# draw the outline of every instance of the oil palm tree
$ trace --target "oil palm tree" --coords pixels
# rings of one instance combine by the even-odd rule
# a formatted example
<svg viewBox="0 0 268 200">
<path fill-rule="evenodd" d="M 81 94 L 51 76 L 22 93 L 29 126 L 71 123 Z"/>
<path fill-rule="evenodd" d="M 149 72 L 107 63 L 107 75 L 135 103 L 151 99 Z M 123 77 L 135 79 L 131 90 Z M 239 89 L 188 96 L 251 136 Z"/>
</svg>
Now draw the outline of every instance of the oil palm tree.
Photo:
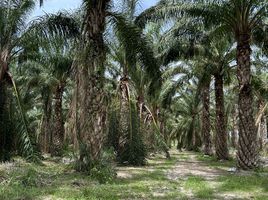
<svg viewBox="0 0 268 200">
<path fill-rule="evenodd" d="M 148 44 L 143 36 L 142 31 L 135 26 L 131 22 L 121 15 L 112 11 L 111 8 L 112 1 L 108 0 L 93 1 L 91 0 L 84 0 L 83 5 L 84 11 L 82 19 L 82 35 L 80 39 L 80 45 L 78 49 L 79 55 L 77 58 L 78 67 L 76 79 L 78 94 L 78 102 L 79 108 L 77 112 L 77 124 L 78 134 L 83 147 L 83 149 L 80 153 L 80 163 L 88 164 L 97 162 L 100 158 L 103 145 L 104 132 L 106 124 L 107 106 L 107 99 L 104 92 L 105 68 L 106 55 L 107 49 L 104 40 L 104 33 L 108 25 L 111 25 L 117 34 L 116 36 L 125 50 L 126 54 L 126 60 L 130 61 L 132 67 L 136 64 L 132 62 L 139 59 L 143 60 L 146 65 L 143 66 L 146 70 L 150 69 L 153 76 L 156 72 L 154 62 L 151 61 L 146 54 L 141 54 L 140 51 L 147 52 L 153 57 L 152 52 L 148 51 Z M 84 158 L 87 156 L 82 151 L 87 153 L 88 159 Z"/>
<path fill-rule="evenodd" d="M 71 47 L 72 41 L 67 41 L 63 38 L 55 36 L 54 37 L 50 37 L 49 41 L 42 48 L 41 46 L 42 51 L 42 55 L 40 61 L 42 64 L 48 68 L 51 75 L 56 81 L 53 88 L 54 104 L 53 112 L 54 120 L 53 118 L 54 124 L 53 128 L 52 141 L 50 151 L 52 155 L 60 155 L 62 151 L 64 136 L 64 124 L 62 107 L 63 95 L 66 86 L 67 78 L 69 77 L 73 61 L 71 53 Z"/>
<path fill-rule="evenodd" d="M 22 109 L 21 104 L 19 101 L 19 92 L 16 88 L 16 84 L 13 78 L 12 79 L 10 68 L 15 65 L 18 57 L 18 66 L 20 63 L 18 56 L 29 42 L 35 40 L 30 33 L 34 33 L 37 35 L 41 35 L 45 36 L 49 32 L 57 34 L 63 34 L 63 27 L 61 23 L 65 24 L 65 28 L 71 24 L 72 20 L 69 20 L 62 15 L 56 16 L 55 14 L 52 18 L 46 16 L 37 20 L 33 22 L 29 23 L 29 26 L 26 25 L 27 19 L 34 7 L 35 3 L 33 0 L 5 0 L 0 3 L 1 14 L 0 27 L 0 71 L 1 104 L 2 108 L 0 110 L 1 122 L 8 118 L 3 116 L 7 116 L 8 112 L 6 109 L 8 87 L 11 83 L 13 86 L 18 105 L 17 106 Z M 22 127 L 24 131 L 18 131 L 19 135 L 24 145 L 23 151 L 34 152 L 29 133 L 24 113 L 21 113 L 21 120 L 24 125 L 20 127 Z M 6 128 L 3 128 L 1 132 L 1 136 L 3 133 L 3 138 L 5 138 L 6 131 L 3 131 Z M 5 148 L 6 141 L 4 139 L 3 142 L 2 149 Z M 74 33 L 67 28 L 65 33 Z M 6 127 L 8 123 L 4 123 L 3 127 Z M 37 45 L 34 49 L 39 49 Z M 15 140 L 13 138 L 11 141 Z"/>
<path fill-rule="evenodd" d="M 48 68 L 44 67 L 40 62 L 36 62 L 28 60 L 20 63 L 20 68 L 19 72 L 16 72 L 17 74 L 16 78 L 22 94 L 22 102 L 26 108 L 26 112 L 33 109 L 31 105 L 35 102 L 35 106 L 37 110 L 40 110 L 40 117 L 35 117 L 39 122 L 40 126 L 34 130 L 37 134 L 36 135 L 36 139 L 40 149 L 42 153 L 49 153 L 50 151 L 51 138 L 53 129 L 52 124 L 52 114 L 53 108 L 52 104 L 53 90 L 54 87 L 57 82 L 55 78 L 51 74 Z"/>
<path fill-rule="evenodd" d="M 1 129 L 0 134 L 2 139 L 1 140 L 0 159 L 4 161 L 5 153 L 9 149 L 4 149 L 11 144 L 7 144 L 13 140 L 11 139 L 8 140 L 8 127 L 7 127 L 10 123 L 7 116 L 8 110 L 7 111 L 8 95 L 8 87 L 12 82 L 12 78 L 9 72 L 9 66 L 11 62 L 14 58 L 17 52 L 18 44 L 21 40 L 21 35 L 23 35 L 23 29 L 25 26 L 25 20 L 34 6 L 34 2 L 30 0 L 25 0 L 23 1 L 1 1 L 0 6 L 0 89 L 1 93 L 0 98 L 0 113 Z"/>
<path fill-rule="evenodd" d="M 225 112 L 224 93 L 224 81 L 227 80 L 231 72 L 230 64 L 234 61 L 235 55 L 234 50 L 231 49 L 232 44 L 227 38 L 223 40 L 213 41 L 203 45 L 206 49 L 205 53 L 201 59 L 205 60 L 206 65 L 210 67 L 210 70 L 208 70 L 214 78 L 215 101 L 216 105 L 215 104 L 216 110 L 216 154 L 219 159 L 229 159 L 228 150 L 228 146 L 227 123 L 227 117 Z"/>
<path fill-rule="evenodd" d="M 199 131 L 197 131 L 201 129 L 200 116 L 201 118 L 200 112 L 201 114 L 200 100 L 197 95 L 198 93 L 196 89 L 197 84 L 196 80 L 192 79 L 191 87 L 187 88 L 185 91 L 181 91 L 179 96 L 174 99 L 178 100 L 173 102 L 175 103 L 170 107 L 172 108 L 177 120 L 176 129 L 179 148 L 179 150 L 182 146 L 188 150 L 199 150 L 197 149 L 201 147 L 201 135 Z"/>
<path fill-rule="evenodd" d="M 112 65 L 119 66 L 120 76 L 118 91 L 120 105 L 119 122 L 120 132 L 118 140 L 120 141 L 118 150 L 119 156 L 123 152 L 129 151 L 125 148 L 133 147 L 135 144 L 130 141 L 129 138 L 130 132 L 133 132 L 133 127 L 138 126 L 143 126 L 144 122 L 145 99 L 148 91 L 148 97 L 153 95 L 156 87 L 161 85 L 161 80 L 159 67 L 160 67 L 155 58 L 146 37 L 138 34 L 134 34 L 128 39 L 127 43 L 117 31 L 115 34 L 119 40 L 115 42 L 110 43 L 110 52 L 109 54 L 113 61 Z M 136 106 L 138 111 L 135 116 L 132 116 L 133 98 L 137 100 Z M 136 26 L 130 23 L 128 26 L 128 30 L 133 30 L 132 33 L 135 33 Z M 131 124 L 133 117 L 140 119 L 137 125 Z M 140 41 L 137 43 L 133 45 L 133 41 Z M 152 66 L 154 69 L 154 73 L 151 73 Z M 138 145 L 142 146 L 142 139 Z M 137 152 L 130 157 L 135 157 Z M 156 83 L 154 81 L 156 80 L 160 80 Z M 135 137 L 141 137 L 140 135 Z"/>
</svg>

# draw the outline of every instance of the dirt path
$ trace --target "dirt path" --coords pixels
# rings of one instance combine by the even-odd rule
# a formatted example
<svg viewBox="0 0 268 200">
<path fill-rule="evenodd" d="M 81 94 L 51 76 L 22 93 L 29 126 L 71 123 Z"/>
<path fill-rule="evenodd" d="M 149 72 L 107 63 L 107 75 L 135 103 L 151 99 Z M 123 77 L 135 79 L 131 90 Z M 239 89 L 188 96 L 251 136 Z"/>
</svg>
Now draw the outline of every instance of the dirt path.
<svg viewBox="0 0 268 200">
<path fill-rule="evenodd" d="M 177 161 L 174 167 L 171 169 L 167 171 L 167 177 L 172 181 L 187 182 L 192 176 L 192 178 L 197 177 L 206 182 L 202 182 L 204 185 L 205 183 L 204 188 L 209 186 L 209 188 L 214 188 L 218 185 L 217 180 L 218 177 L 227 173 L 225 170 L 219 169 L 214 168 L 207 165 L 204 161 L 200 161 L 197 159 L 197 155 L 192 152 L 180 152 L 173 150 L 172 150 L 171 155 L 172 153 L 172 156 L 176 157 Z M 184 194 L 186 197 L 186 199 L 197 199 L 195 195 L 193 190 L 186 187 L 184 186 L 186 185 L 181 185 L 179 188 L 180 192 Z M 224 195 L 229 198 L 222 198 L 222 197 L 219 199 L 233 199 L 232 196 L 228 196 Z"/>
<path fill-rule="evenodd" d="M 206 180 L 212 181 L 216 179 L 218 177 L 222 175 L 226 175 L 227 174 L 226 170 L 217 169 L 206 165 L 204 161 L 198 161 L 197 159 L 197 155 L 191 152 L 176 152 L 174 149 L 171 154 L 177 158 L 178 158 L 178 160 L 174 168 L 168 171 L 167 176 L 170 180 L 186 179 L 190 176 L 198 176 L 203 178 Z M 181 157 L 184 159 L 180 159 Z"/>
<path fill-rule="evenodd" d="M 253 172 L 229 172 L 230 167 L 234 167 L 235 163 L 230 161 L 221 162 L 194 152 L 188 152 L 186 151 L 180 152 L 174 149 L 170 151 L 172 160 L 166 160 L 163 155 L 157 155 L 148 159 L 148 165 L 144 167 L 118 167 L 118 178 L 123 181 L 128 180 L 133 186 L 133 188 L 139 188 L 139 191 L 135 191 L 135 198 L 119 198 L 122 199 L 138 199 L 143 200 L 156 199 L 171 200 L 175 199 L 192 200 L 208 199 L 225 200 L 248 200 L 255 199 L 264 200 L 268 199 L 266 173 L 262 173 L 258 175 Z M 133 189 L 131 193 L 133 194 Z"/>
</svg>

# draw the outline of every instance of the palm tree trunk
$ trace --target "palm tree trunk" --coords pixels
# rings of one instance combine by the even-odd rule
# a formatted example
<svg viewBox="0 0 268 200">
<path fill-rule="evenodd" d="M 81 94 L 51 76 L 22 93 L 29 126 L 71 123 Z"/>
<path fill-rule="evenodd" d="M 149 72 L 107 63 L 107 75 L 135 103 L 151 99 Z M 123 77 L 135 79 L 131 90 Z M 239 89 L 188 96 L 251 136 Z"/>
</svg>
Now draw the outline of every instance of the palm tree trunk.
<svg viewBox="0 0 268 200">
<path fill-rule="evenodd" d="M 218 159 L 222 160 L 226 160 L 229 158 L 227 140 L 228 142 L 228 137 L 226 129 L 225 115 L 224 102 L 223 83 L 223 76 L 220 74 L 216 74 L 214 75 L 215 79 L 215 91 L 216 111 L 216 155 Z"/>
<path fill-rule="evenodd" d="M 10 154 L 11 146 L 10 141 L 11 143 L 9 136 L 10 136 L 9 129 L 9 119 L 7 106 L 8 98 L 8 83 L 6 79 L 6 77 L 8 70 L 8 65 L 7 63 L 8 53 L 4 51 L 0 53 L 0 161 L 6 161 L 10 159 Z"/>
<path fill-rule="evenodd" d="M 158 108 L 158 113 L 159 127 L 160 133 L 161 133 L 165 143 L 164 151 L 166 155 L 166 158 L 169 159 L 171 158 L 169 151 L 168 138 L 168 136 L 165 130 L 165 123 L 163 114 L 160 110 L 160 108 Z"/>
<path fill-rule="evenodd" d="M 78 100 L 80 110 L 79 111 L 79 129 L 78 133 L 80 141 L 83 144 L 84 148 L 80 150 L 80 161 L 89 160 L 94 163 L 99 161 L 103 144 L 104 134 L 106 123 L 106 115 L 105 96 L 103 88 L 104 64 L 106 58 L 105 47 L 103 37 L 105 26 L 106 14 L 106 10 L 110 1 L 111 0 L 99 0 L 97 1 L 89 1 L 86 5 L 86 15 L 84 21 L 84 43 L 82 44 L 82 48 L 85 52 L 86 58 L 82 61 L 80 70 L 79 71 L 79 75 L 77 80 L 79 84 L 79 96 Z M 89 155 L 88 159 L 84 158 Z"/>
<path fill-rule="evenodd" d="M 7 115 L 7 84 L 3 79 L 0 83 L 0 139 L 0 161 L 6 161 L 10 159 L 9 153 L 10 153 L 7 147 L 8 139 L 8 125 L 7 120 L 8 122 Z"/>
<path fill-rule="evenodd" d="M 194 124 L 196 116 L 195 114 L 192 114 L 192 117 L 191 122 L 189 126 L 190 126 L 188 130 L 185 142 L 185 146 L 186 150 L 191 151 L 196 150 L 195 147 L 195 143 L 196 137 L 195 139 L 196 134 L 195 136 Z"/>
<path fill-rule="evenodd" d="M 177 147 L 176 145 L 177 150 L 182 151 L 183 146 L 183 142 L 181 136 L 180 132 L 179 134 L 178 132 L 176 135 L 177 143 Z"/>
<path fill-rule="evenodd" d="M 211 132 L 210 115 L 210 81 L 208 81 L 204 86 L 202 90 L 202 102 L 203 106 L 202 113 L 202 134 L 204 146 L 204 148 L 203 150 L 205 155 L 212 155 L 212 144 L 210 130 Z"/>
<path fill-rule="evenodd" d="M 237 76 L 239 84 L 239 99 L 238 103 L 239 107 L 239 138 L 238 145 L 237 161 L 238 167 L 246 170 L 255 168 L 259 166 L 259 146 L 257 140 L 257 131 L 253 115 L 253 104 L 252 87 L 250 82 L 251 80 L 251 63 L 250 56 L 251 52 L 250 43 L 250 37 L 247 33 L 239 37 L 237 47 Z"/>
<path fill-rule="evenodd" d="M 89 75 L 88 70 L 85 69 L 80 71 L 82 79 L 82 83 L 79 89 L 79 95 L 81 95 L 78 100 L 79 106 L 79 114 L 77 122 L 78 122 L 78 138 L 79 142 L 84 148 L 80 149 L 80 160 L 85 160 L 84 156 L 89 156 L 90 161 L 95 162 L 99 161 L 103 144 L 104 136 L 104 132 L 106 121 L 106 116 L 105 97 L 102 86 L 100 77 L 96 75 Z"/>
<path fill-rule="evenodd" d="M 44 113 L 41 124 L 41 132 L 39 138 L 39 145 L 41 149 L 42 152 L 46 153 L 50 152 L 51 142 L 51 134 L 52 130 L 51 125 L 51 118 L 52 108 L 50 96 L 43 96 L 44 100 L 43 105 L 43 111 Z"/>
<path fill-rule="evenodd" d="M 78 116 L 78 88 L 79 86 L 78 81 L 76 81 L 73 94 L 71 101 L 69 105 L 69 111 L 67 115 L 67 124 L 66 128 L 64 132 L 65 133 L 64 140 L 65 141 L 69 142 L 67 143 L 73 145 L 73 148 L 76 152 L 79 148 L 78 139 L 78 122 L 77 124 L 78 119 L 77 114 Z M 75 80 L 77 80 L 79 79 L 76 77 L 80 74 L 76 73 L 75 78 L 76 76 Z"/>
<path fill-rule="evenodd" d="M 125 76 L 120 79 L 119 87 L 120 89 L 120 107 L 119 132 L 120 132 L 119 139 L 119 154 L 123 152 L 126 147 L 127 141 L 128 140 L 129 128 L 131 122 L 130 121 L 130 113 L 129 96 L 128 81 L 129 81 L 128 77 Z"/>
<path fill-rule="evenodd" d="M 53 156 L 60 156 L 62 153 L 63 144 L 64 136 L 64 125 L 62 109 L 62 100 L 65 84 L 66 83 L 61 82 L 57 87 L 55 93 L 54 115 L 54 128 L 53 132 L 54 132 L 52 139 L 52 143 L 51 154 Z"/>
</svg>

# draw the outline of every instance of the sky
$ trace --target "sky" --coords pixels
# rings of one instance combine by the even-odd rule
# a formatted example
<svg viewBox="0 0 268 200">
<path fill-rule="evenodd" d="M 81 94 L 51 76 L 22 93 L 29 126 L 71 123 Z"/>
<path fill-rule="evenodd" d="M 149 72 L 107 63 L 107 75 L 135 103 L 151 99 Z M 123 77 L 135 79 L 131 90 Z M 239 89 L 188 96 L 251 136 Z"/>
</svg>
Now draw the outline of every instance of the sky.
<svg viewBox="0 0 268 200">
<path fill-rule="evenodd" d="M 54 13 L 60 10 L 71 10 L 79 8 L 79 7 L 81 4 L 82 0 L 45 0 L 44 6 L 40 8 L 41 7 L 37 6 L 34 12 L 32 17 L 40 16 L 41 15 L 45 13 Z M 159 0 L 141 0 L 140 3 L 141 8 L 139 9 L 143 10 L 148 8 L 154 5 Z"/>
</svg>

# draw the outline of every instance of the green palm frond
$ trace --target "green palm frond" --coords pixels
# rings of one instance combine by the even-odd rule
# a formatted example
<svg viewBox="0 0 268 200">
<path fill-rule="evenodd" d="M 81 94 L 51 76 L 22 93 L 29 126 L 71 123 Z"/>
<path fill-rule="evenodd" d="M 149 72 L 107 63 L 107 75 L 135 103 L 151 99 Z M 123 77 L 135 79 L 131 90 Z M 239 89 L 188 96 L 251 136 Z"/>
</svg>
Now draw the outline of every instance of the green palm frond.
<svg viewBox="0 0 268 200">
<path fill-rule="evenodd" d="M 21 151 L 23 156 L 30 160 L 35 161 L 39 161 L 39 159 L 37 155 L 37 152 L 34 146 L 34 141 L 32 138 L 32 134 L 30 134 L 28 126 L 28 123 L 25 116 L 25 112 L 22 107 L 20 95 L 17 89 L 17 87 L 15 82 L 12 77 L 11 80 L 13 85 L 14 91 L 16 97 L 18 108 L 19 108 L 18 111 L 20 115 L 20 123 L 18 123 L 18 126 L 16 130 L 18 131 L 18 136 L 19 138 Z"/>
<path fill-rule="evenodd" d="M 20 1 L 12 0 L 5 0 L 1 2 L 0 7 L 0 46 L 1 48 L 5 48 L 10 47 L 9 51 L 11 51 L 19 41 L 20 39 L 20 34 L 24 32 L 26 28 L 26 24 L 27 18 L 28 18 L 30 13 L 34 8 L 34 2 L 31 0 L 18 0 Z"/>
<path fill-rule="evenodd" d="M 139 28 L 127 20 L 122 16 L 118 14 L 114 13 L 110 13 L 112 23 L 114 24 L 114 28 L 116 31 L 120 42 L 124 48 L 126 53 L 126 59 L 131 67 L 135 67 L 138 61 L 141 63 L 142 67 L 146 72 L 151 80 L 149 93 L 152 95 L 156 91 L 155 89 L 160 87 L 161 83 L 161 78 L 160 67 L 155 58 L 152 49 L 149 44 L 148 40 Z"/>
<path fill-rule="evenodd" d="M 80 37 L 80 27 L 74 17 L 70 16 L 70 14 L 65 12 L 60 12 L 56 14 L 46 14 L 42 16 L 39 17 L 31 22 L 28 29 L 29 30 L 27 34 L 34 33 L 32 34 L 37 35 L 42 39 L 49 39 L 50 36 L 59 36 L 66 39 Z"/>
<path fill-rule="evenodd" d="M 189 5 L 183 3 L 183 1 L 173 2 L 175 1 L 165 0 L 161 0 L 157 5 L 150 8 L 144 11 L 136 18 L 135 23 L 140 27 L 144 28 L 147 22 L 154 22 L 158 23 L 171 18 L 176 19 L 182 17 L 184 13 L 184 11 Z"/>
</svg>

